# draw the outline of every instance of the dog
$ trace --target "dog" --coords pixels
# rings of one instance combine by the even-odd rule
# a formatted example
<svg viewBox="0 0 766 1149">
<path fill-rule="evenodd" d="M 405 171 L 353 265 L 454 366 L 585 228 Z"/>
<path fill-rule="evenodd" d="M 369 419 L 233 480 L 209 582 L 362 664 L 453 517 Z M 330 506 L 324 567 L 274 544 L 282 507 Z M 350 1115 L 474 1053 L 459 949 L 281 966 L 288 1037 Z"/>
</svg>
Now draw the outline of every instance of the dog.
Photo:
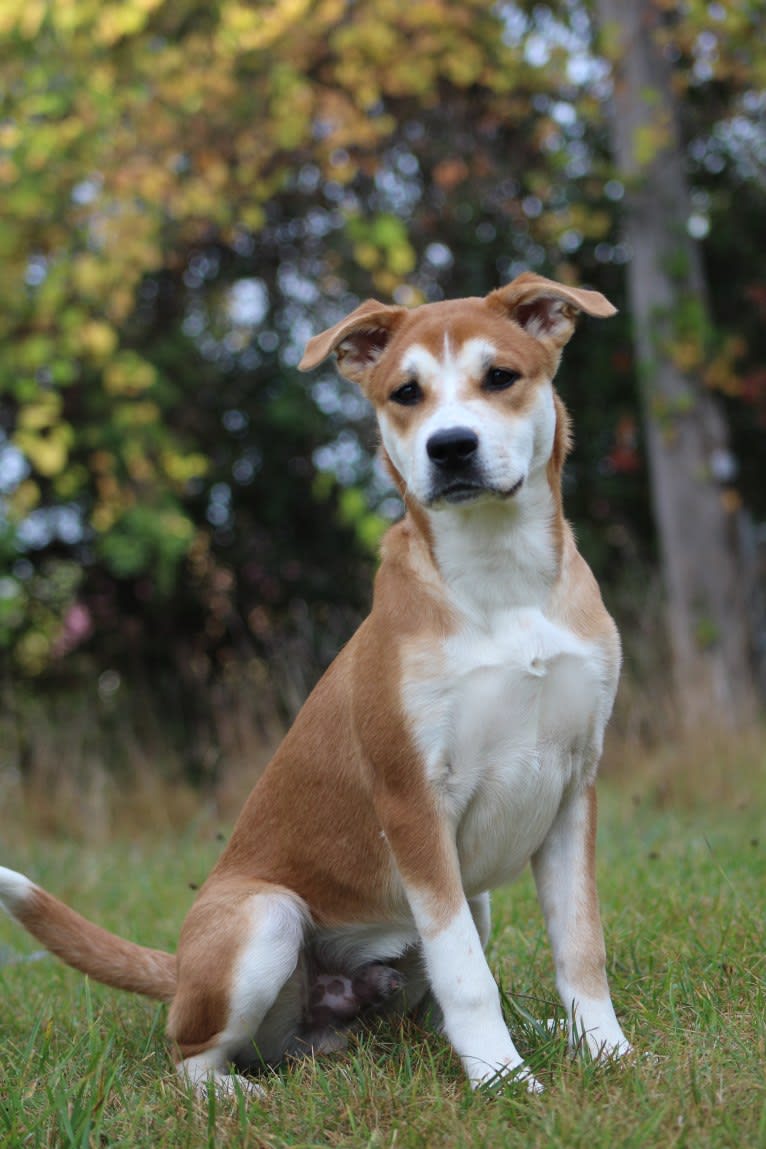
<svg viewBox="0 0 766 1149">
<path fill-rule="evenodd" d="M 334 353 L 340 374 L 359 385 L 376 410 L 383 458 L 404 501 L 405 514 L 384 537 L 371 612 L 321 679 L 246 801 L 227 846 L 185 918 L 176 956 L 127 942 L 85 920 L 20 873 L 0 869 L 0 903 L 17 921 L 63 961 L 105 984 L 169 1002 L 168 1031 L 182 1076 L 199 1089 L 258 1090 L 242 1069 L 342 1048 L 348 1033 L 368 1012 L 412 1010 L 435 998 L 444 1031 L 474 1087 L 515 1077 L 540 1088 L 513 1044 L 484 952 L 490 932 L 489 891 L 510 881 L 530 862 L 553 951 L 557 988 L 568 1018 L 569 1038 L 596 1058 L 620 1057 L 631 1051 L 611 1003 L 595 877 L 596 773 L 620 672 L 619 634 L 562 512 L 561 475 L 570 440 L 568 415 L 552 381 L 579 312 L 605 319 L 616 312 L 603 295 L 526 273 L 486 296 L 405 307 L 369 300 L 308 343 L 300 367 L 310 371 Z"/>
</svg>

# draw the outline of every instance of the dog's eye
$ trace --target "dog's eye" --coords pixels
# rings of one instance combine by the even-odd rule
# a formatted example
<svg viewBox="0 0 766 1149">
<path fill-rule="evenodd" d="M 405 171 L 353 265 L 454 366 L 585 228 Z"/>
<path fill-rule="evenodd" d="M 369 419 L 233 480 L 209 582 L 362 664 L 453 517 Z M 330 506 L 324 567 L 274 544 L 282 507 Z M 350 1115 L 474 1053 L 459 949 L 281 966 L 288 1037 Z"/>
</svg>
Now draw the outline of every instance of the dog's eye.
<svg viewBox="0 0 766 1149">
<path fill-rule="evenodd" d="M 510 388 L 521 377 L 520 372 L 494 367 L 488 370 L 482 383 L 483 389 L 490 391 L 500 391 Z"/>
<path fill-rule="evenodd" d="M 414 380 L 410 380 L 392 392 L 389 398 L 394 402 L 401 405 L 414 405 L 420 402 L 423 397 L 423 392 L 418 382 Z"/>
</svg>

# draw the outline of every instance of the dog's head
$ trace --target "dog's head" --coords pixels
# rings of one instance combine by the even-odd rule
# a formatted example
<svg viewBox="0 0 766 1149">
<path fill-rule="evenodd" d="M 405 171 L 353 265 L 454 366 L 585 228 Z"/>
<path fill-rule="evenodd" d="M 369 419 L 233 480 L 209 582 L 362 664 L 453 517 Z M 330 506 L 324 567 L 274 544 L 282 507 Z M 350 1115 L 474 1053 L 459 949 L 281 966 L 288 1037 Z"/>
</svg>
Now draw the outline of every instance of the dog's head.
<svg viewBox="0 0 766 1149">
<path fill-rule="evenodd" d="M 409 309 L 368 300 L 333 327 L 309 340 L 300 368 L 309 371 L 334 351 L 342 374 L 359 385 L 375 407 L 384 450 L 406 493 L 423 506 L 434 508 L 483 500 L 508 500 L 517 494 L 531 476 L 560 454 L 559 467 L 566 450 L 566 416 L 551 386 L 563 347 L 572 334 L 577 312 L 606 318 L 616 311 L 601 293 L 565 286 L 526 272 L 506 286 L 483 297 L 435 303 Z"/>
</svg>

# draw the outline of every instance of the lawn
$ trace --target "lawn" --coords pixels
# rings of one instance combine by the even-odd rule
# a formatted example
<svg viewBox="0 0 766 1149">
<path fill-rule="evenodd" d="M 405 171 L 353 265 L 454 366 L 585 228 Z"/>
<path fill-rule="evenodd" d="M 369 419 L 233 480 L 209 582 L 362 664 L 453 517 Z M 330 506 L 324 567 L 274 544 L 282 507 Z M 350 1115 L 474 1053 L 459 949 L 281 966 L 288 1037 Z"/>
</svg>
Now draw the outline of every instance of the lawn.
<svg viewBox="0 0 766 1149">
<path fill-rule="evenodd" d="M 359 1037 L 348 1054 L 320 1062 L 305 1062 L 272 1078 L 265 1101 L 199 1102 L 175 1079 L 163 1040 L 164 1008 L 93 984 L 49 957 L 28 961 L 39 947 L 11 922 L 0 920 L 0 1146 L 229 1146 L 522 1147 L 611 1149 L 636 1146 L 766 1147 L 766 993 L 764 987 L 766 856 L 764 755 L 754 751 L 749 756 L 701 763 L 692 756 L 667 755 L 660 769 L 610 775 L 600 786 L 599 878 L 614 1004 L 637 1053 L 630 1063 L 602 1068 L 569 1059 L 564 1041 L 534 1023 L 556 1011 L 549 952 L 530 878 L 496 895 L 489 959 L 506 995 L 509 1024 L 547 1090 L 533 1097 L 516 1085 L 497 1095 L 471 1094 L 445 1042 L 413 1024 L 383 1025 Z M 0 862 L 22 870 L 102 924 L 149 945 L 173 947 L 178 927 L 227 830 L 206 814 L 172 839 L 142 832 L 100 846 L 40 836 L 0 823 Z"/>
</svg>

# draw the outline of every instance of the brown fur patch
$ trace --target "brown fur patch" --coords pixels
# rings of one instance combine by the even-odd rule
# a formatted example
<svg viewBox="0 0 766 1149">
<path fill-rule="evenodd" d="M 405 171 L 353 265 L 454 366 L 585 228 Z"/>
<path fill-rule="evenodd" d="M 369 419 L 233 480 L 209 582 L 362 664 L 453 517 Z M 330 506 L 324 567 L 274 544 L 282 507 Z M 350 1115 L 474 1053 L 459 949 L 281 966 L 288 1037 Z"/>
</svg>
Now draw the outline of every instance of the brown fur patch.
<svg viewBox="0 0 766 1149">
<path fill-rule="evenodd" d="M 581 943 L 577 953 L 577 964 L 572 973 L 573 984 L 583 993 L 594 998 L 608 997 L 609 993 L 605 970 L 606 956 L 596 882 L 597 797 L 595 785 L 591 785 L 587 792 L 587 820 L 584 840 L 583 881 L 584 903 L 580 911 L 583 921 L 580 933 Z"/>
<path fill-rule="evenodd" d="M 173 955 L 129 942 L 92 923 L 46 892 L 36 887 L 31 896 L 14 911 L 19 922 L 49 950 L 70 965 L 98 981 L 111 986 L 160 1000 L 170 1001 L 176 989 L 176 961 Z"/>
<path fill-rule="evenodd" d="M 436 882 L 441 864 L 439 857 L 427 862 L 440 833 L 438 816 L 399 702 L 400 642 L 408 633 L 445 635 L 452 620 L 427 579 L 433 570 L 427 544 L 407 519 L 390 530 L 384 544 L 384 562 L 376 580 L 374 610 L 320 681 L 247 801 L 229 843 L 210 880 L 239 875 L 276 882 L 300 894 L 315 921 L 324 924 L 389 920 L 404 908 L 397 867 Z"/>
<path fill-rule="evenodd" d="M 616 625 L 604 605 L 598 584 L 589 567 L 577 549 L 571 528 L 564 522 L 562 562 L 561 576 L 554 588 L 550 607 L 551 617 L 564 625 L 581 638 L 598 643 L 608 663 L 616 672 L 621 661 L 621 645 Z"/>
<path fill-rule="evenodd" d="M 571 422 L 565 406 L 559 395 L 554 390 L 554 403 L 556 415 L 556 425 L 552 452 L 546 468 L 547 481 L 554 499 L 554 516 L 551 525 L 556 553 L 560 563 L 563 556 L 567 531 L 567 526 L 564 516 L 561 489 L 562 473 L 566 458 L 571 448 Z"/>
</svg>

